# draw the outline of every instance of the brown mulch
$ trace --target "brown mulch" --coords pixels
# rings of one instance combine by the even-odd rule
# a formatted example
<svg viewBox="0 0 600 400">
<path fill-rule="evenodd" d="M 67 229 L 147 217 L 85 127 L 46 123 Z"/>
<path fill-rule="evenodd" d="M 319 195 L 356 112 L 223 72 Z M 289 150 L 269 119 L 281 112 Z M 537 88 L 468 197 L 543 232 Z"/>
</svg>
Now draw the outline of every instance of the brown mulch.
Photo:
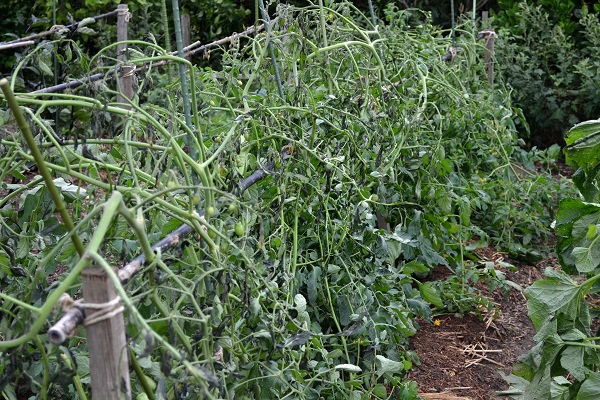
<svg viewBox="0 0 600 400">
<path fill-rule="evenodd" d="M 433 400 L 486 400 L 499 398 L 494 392 L 508 389 L 508 385 L 497 371 L 510 374 L 512 366 L 519 356 L 525 353 L 534 345 L 533 338 L 535 331 L 527 315 L 527 306 L 525 296 L 514 288 L 508 293 L 498 290 L 486 294 L 496 305 L 496 312 L 480 317 L 474 314 L 462 315 L 438 315 L 433 319 L 439 321 L 439 325 L 419 320 L 420 328 L 418 332 L 411 340 L 411 348 L 418 354 L 421 363 L 410 372 L 408 378 L 418 383 L 420 394 L 423 398 Z M 558 263 L 554 257 L 550 257 L 533 266 L 512 264 L 517 266 L 517 271 L 512 271 L 496 266 L 505 273 L 507 278 L 525 288 L 543 277 L 543 271 L 546 266 L 554 266 Z M 481 257 L 488 260 L 497 260 L 504 257 L 491 248 L 481 249 Z M 445 267 L 434 270 L 437 279 L 446 274 Z"/>
</svg>

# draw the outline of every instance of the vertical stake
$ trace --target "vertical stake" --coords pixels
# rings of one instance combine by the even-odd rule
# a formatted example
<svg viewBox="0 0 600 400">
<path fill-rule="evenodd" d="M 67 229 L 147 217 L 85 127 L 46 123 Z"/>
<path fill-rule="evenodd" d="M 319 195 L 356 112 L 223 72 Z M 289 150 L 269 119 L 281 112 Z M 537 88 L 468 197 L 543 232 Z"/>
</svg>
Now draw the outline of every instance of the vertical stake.
<svg viewBox="0 0 600 400">
<path fill-rule="evenodd" d="M 128 352 L 125 335 L 124 313 L 118 311 L 113 315 L 100 321 L 89 323 L 86 331 L 88 342 L 92 395 L 93 399 L 112 400 L 131 399 L 131 391 L 128 364 Z M 86 310 L 87 322 L 98 309 L 94 307 L 86 307 L 86 304 L 93 304 L 102 305 L 118 297 L 113 283 L 102 268 L 94 267 L 87 267 L 82 271 L 83 294 L 85 301 L 83 305 Z M 117 309 L 121 305 L 117 303 L 112 309 Z"/>
<path fill-rule="evenodd" d="M 189 46 L 191 41 L 190 26 L 190 15 L 188 14 L 182 14 L 181 17 L 182 40 L 183 49 Z M 186 60 L 190 61 L 191 56 L 187 55 L 186 57 L 185 55 Z"/>
<path fill-rule="evenodd" d="M 133 99 L 134 94 L 133 89 L 133 67 L 124 65 L 128 58 L 127 55 L 127 44 L 119 44 L 117 47 L 117 59 L 122 63 L 121 70 L 118 81 L 120 95 L 117 96 L 117 102 L 127 104 L 123 107 L 129 109 L 129 106 L 123 96 L 130 100 Z M 117 10 L 118 10 L 117 29 L 117 41 L 120 42 L 128 40 L 128 24 L 130 17 L 127 4 L 119 4 Z"/>
<path fill-rule="evenodd" d="M 488 82 L 492 87 L 494 83 L 494 63 L 493 59 L 494 47 L 494 42 L 498 35 L 491 29 L 487 29 L 481 32 L 485 32 L 484 39 L 485 37 L 485 44 L 484 63 L 487 74 Z M 488 11 L 482 11 L 482 22 L 484 26 L 487 21 L 488 17 Z"/>
</svg>

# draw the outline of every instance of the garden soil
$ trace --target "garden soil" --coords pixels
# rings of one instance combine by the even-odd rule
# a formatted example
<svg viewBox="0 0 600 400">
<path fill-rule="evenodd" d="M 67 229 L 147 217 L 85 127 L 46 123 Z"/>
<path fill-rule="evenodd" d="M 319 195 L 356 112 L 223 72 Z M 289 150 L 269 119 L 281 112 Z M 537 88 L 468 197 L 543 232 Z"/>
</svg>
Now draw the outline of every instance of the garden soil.
<svg viewBox="0 0 600 400">
<path fill-rule="evenodd" d="M 507 398 L 497 395 L 498 391 L 508 390 L 509 386 L 499 373 L 510 374 L 513 365 L 519 356 L 525 353 L 534 345 L 533 338 L 535 330 L 527 314 L 527 302 L 523 292 L 513 288 L 509 291 L 498 289 L 491 293 L 484 287 L 478 288 L 494 302 L 494 311 L 483 315 L 470 314 L 465 315 L 449 314 L 436 315 L 432 320 L 439 322 L 435 324 L 425 321 L 419 321 L 420 328 L 417 334 L 410 339 L 411 349 L 418 354 L 420 361 L 409 374 L 408 378 L 418 383 L 420 394 L 424 399 L 435 400 L 485 400 Z M 503 260 L 517 266 L 515 271 L 504 269 L 507 278 L 524 289 L 536 281 L 543 278 L 543 272 L 546 267 L 559 268 L 558 262 L 554 256 L 550 256 L 534 265 L 524 265 L 505 259 L 503 255 L 490 248 L 480 249 L 480 256 L 487 261 Z M 438 267 L 429 279 L 434 280 L 443 279 L 451 273 L 444 267 Z"/>
</svg>

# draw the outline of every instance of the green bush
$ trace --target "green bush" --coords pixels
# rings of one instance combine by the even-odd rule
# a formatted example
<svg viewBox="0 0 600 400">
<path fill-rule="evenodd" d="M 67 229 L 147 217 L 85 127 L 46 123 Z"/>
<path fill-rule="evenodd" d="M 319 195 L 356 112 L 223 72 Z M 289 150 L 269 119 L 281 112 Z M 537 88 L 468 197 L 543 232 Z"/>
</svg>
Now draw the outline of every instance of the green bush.
<svg viewBox="0 0 600 400">
<path fill-rule="evenodd" d="M 600 26 L 597 16 L 586 11 L 586 7 L 579 9 L 577 14 L 573 2 L 552 2 L 551 11 L 558 10 L 556 14 L 546 11 L 545 7 L 532 5 L 522 2 L 498 14 L 490 23 L 496 27 L 499 36 L 495 48 L 497 61 L 496 66 L 501 76 L 515 89 L 514 96 L 515 104 L 522 108 L 531 132 L 529 140 L 531 146 L 546 147 L 554 142 L 564 144 L 563 136 L 567 129 L 577 122 L 595 117 L 600 113 L 600 100 L 597 95 L 599 79 L 597 71 L 600 67 L 599 38 Z M 579 15 L 579 19 L 572 17 L 571 13 Z M 523 138 L 528 132 L 522 131 Z"/>
</svg>

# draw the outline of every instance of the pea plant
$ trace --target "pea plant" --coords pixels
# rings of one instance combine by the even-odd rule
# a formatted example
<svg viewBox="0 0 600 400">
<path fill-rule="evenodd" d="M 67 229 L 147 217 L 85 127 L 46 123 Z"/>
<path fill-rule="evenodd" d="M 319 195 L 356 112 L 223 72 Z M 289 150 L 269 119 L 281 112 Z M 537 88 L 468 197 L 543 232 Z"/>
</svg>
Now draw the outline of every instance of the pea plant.
<svg viewBox="0 0 600 400">
<path fill-rule="evenodd" d="M 510 92 L 498 84 L 492 91 L 487 82 L 472 21 L 461 27 L 459 58 L 447 64 L 440 59 L 452 42 L 447 33 L 430 24 L 429 15 L 387 8 L 385 21 L 376 26 L 348 2 L 297 8 L 281 5 L 269 30 L 234 42 L 223 50 L 221 71 L 187 65 L 192 124 L 186 122 L 181 81 L 168 82 L 152 65 L 165 60 L 183 61 L 168 55 L 156 44 L 132 41 L 133 62 L 146 69 L 138 75 L 138 96 L 125 107 L 114 102 L 117 92 L 112 81 L 89 85 L 76 94 L 16 94 L 83 243 L 94 243 L 99 264 L 121 266 L 182 224 L 191 225 L 195 233 L 172 251 L 154 256 L 135 277 L 117 288 L 128 318 L 127 332 L 135 375 L 131 385 L 138 398 L 287 398 L 316 399 L 417 398 L 417 386 L 404 377 L 419 360 L 407 345 L 416 330 L 415 317 L 430 319 L 433 309 L 466 312 L 485 301 L 455 302 L 474 295 L 469 285 L 482 277 L 469 252 L 492 241 L 524 254 L 543 240 L 556 198 L 548 194 L 559 184 L 517 172 L 517 165 L 535 162 L 521 147 L 515 125 L 521 123 L 520 112 L 510 104 Z M 6 195 L 0 202 L 2 238 L 0 266 L 2 389 L 5 397 L 88 398 L 89 367 L 83 330 L 59 347 L 46 344 L 47 317 L 62 292 L 78 297 L 81 263 L 32 164 L 32 157 L 19 134 L 6 134 L 2 139 L 1 173 Z M 91 57 L 80 57 L 86 71 L 114 67 L 114 45 Z M 450 268 L 454 280 L 442 286 L 425 280 L 435 267 Z M 113 222 L 105 226 L 107 209 Z M 21 60 L 20 69 L 34 58 Z"/>
</svg>

